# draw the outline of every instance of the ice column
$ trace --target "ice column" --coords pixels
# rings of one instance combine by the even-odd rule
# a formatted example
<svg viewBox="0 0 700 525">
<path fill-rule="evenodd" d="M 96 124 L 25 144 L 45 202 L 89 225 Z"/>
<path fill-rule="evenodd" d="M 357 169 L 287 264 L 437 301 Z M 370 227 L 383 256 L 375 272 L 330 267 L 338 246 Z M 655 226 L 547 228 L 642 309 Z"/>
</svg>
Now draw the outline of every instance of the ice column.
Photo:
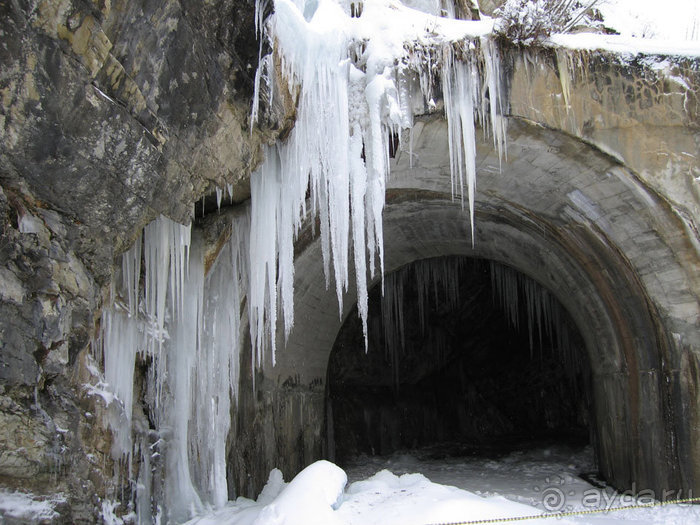
<svg viewBox="0 0 700 525">
<path fill-rule="evenodd" d="M 228 498 L 226 478 L 226 441 L 230 427 L 231 402 L 236 400 L 239 379 L 241 304 L 248 290 L 250 218 L 247 211 L 238 215 L 232 224 L 231 237 L 206 278 L 200 237 L 190 235 L 190 228 L 161 217 L 145 228 L 142 248 L 140 241 L 122 257 L 121 287 L 112 306 L 104 309 L 101 339 L 105 373 L 105 388 L 116 401 L 109 405 L 110 426 L 115 435 L 114 454 L 116 458 L 130 457 L 135 451 L 141 460 L 138 484 L 132 479 L 139 523 L 151 523 L 151 496 L 159 503 L 164 503 L 165 515 L 169 521 L 183 521 L 210 505 L 217 507 L 224 505 Z M 156 427 L 154 431 L 133 428 L 131 411 L 134 385 L 134 365 L 139 354 L 148 365 L 148 408 Z M 151 467 L 162 480 L 162 486 L 151 481 Z M 162 457 L 151 465 L 151 455 Z"/>
</svg>

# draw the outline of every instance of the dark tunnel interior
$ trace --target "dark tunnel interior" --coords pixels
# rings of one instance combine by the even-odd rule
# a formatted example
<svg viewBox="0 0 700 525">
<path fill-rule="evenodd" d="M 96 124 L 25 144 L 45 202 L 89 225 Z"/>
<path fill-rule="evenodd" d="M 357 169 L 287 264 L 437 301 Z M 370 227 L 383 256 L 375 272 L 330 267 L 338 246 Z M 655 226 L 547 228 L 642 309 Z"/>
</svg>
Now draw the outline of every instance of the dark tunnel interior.
<svg viewBox="0 0 700 525">
<path fill-rule="evenodd" d="M 377 283 L 369 292 L 368 336 L 366 349 L 362 324 L 356 308 L 348 316 L 338 334 L 328 363 L 327 426 L 335 460 L 341 465 L 359 455 L 385 455 L 404 450 L 438 446 L 452 454 L 490 457 L 518 449 L 553 443 L 581 446 L 592 440 L 591 423 L 590 367 L 580 332 L 558 300 L 540 284 L 512 268 L 491 261 L 461 257 L 442 257 L 416 261 L 386 276 L 383 283 Z"/>
</svg>

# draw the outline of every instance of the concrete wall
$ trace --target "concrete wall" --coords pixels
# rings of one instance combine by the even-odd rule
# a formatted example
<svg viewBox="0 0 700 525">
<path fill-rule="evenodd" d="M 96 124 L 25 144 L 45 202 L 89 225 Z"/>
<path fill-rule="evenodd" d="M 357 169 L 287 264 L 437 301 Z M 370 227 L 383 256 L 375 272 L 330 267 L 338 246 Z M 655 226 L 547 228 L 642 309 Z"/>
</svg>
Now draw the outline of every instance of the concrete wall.
<svg viewBox="0 0 700 525">
<path fill-rule="evenodd" d="M 490 139 L 479 141 L 475 239 L 472 247 L 468 211 L 451 198 L 446 125 L 441 117 L 419 119 L 414 129 L 413 166 L 409 167 L 407 151 L 401 152 L 394 161 L 384 217 L 386 272 L 415 260 L 442 255 L 465 255 L 491 259 L 510 265 L 543 284 L 565 305 L 583 334 L 594 377 L 594 424 L 601 471 L 618 487 L 663 489 L 700 489 L 700 456 L 697 449 L 698 435 L 697 363 L 700 353 L 697 256 L 685 223 L 672 206 L 619 160 L 564 132 L 547 129 L 520 118 L 509 118 L 508 157 L 500 166 Z M 276 416 L 283 443 L 295 443 L 296 456 L 289 458 L 279 445 L 268 465 L 282 465 L 287 476 L 316 458 L 324 443 L 316 443 L 320 433 L 309 434 L 308 421 L 324 421 L 323 387 L 329 354 L 338 331 L 356 298 L 352 289 L 346 296 L 343 313 L 339 314 L 334 289 L 325 290 L 319 240 L 312 241 L 297 258 L 295 285 L 295 325 L 284 349 L 278 351 L 276 367 L 264 370 L 263 392 L 277 407 L 294 402 L 307 414 L 295 420 L 286 409 Z"/>
</svg>

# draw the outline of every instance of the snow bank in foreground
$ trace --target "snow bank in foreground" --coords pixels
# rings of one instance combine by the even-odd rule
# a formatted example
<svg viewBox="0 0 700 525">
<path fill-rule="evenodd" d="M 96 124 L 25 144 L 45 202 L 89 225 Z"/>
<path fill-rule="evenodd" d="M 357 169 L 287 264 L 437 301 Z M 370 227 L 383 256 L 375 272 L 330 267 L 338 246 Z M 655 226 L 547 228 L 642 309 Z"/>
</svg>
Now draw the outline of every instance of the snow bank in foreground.
<svg viewBox="0 0 700 525">
<path fill-rule="evenodd" d="M 483 519 L 493 517 L 535 516 L 541 513 L 538 509 L 507 500 L 499 496 L 487 498 L 453 487 L 433 483 L 421 474 L 405 474 L 399 477 L 384 469 L 366 480 L 355 482 L 344 492 L 347 477 L 343 470 L 328 461 L 318 461 L 305 469 L 285 486 L 278 470 L 274 469 L 257 502 L 241 498 L 224 509 L 204 517 L 191 520 L 187 525 L 360 525 L 372 523 L 411 525 L 464 520 L 466 515 L 471 519 Z M 536 524 L 541 520 L 532 520 Z M 277 496 L 270 500 L 277 491 Z"/>
<path fill-rule="evenodd" d="M 650 503 L 651 499 L 594 487 L 577 475 L 594 469 L 592 448 L 588 447 L 580 450 L 563 447 L 549 447 L 516 452 L 495 460 L 465 457 L 442 457 L 434 460 L 432 449 L 387 457 L 358 458 L 349 469 L 350 478 L 358 479 L 343 492 L 346 476 L 343 470 L 326 461 L 317 462 L 303 471 L 290 484 L 284 484 L 280 470 L 273 470 L 257 501 L 240 498 L 223 509 L 192 521 L 187 525 L 374 525 L 424 525 L 490 519 L 503 519 L 528 516 L 527 524 L 610 525 L 630 523 L 637 525 L 687 525 L 700 523 L 700 506 L 678 505 L 609 511 L 616 508 Z M 588 515 L 563 516 L 559 513 L 573 511 L 601 511 Z M 426 475 L 442 484 L 432 482 Z"/>
<path fill-rule="evenodd" d="M 343 503 L 337 512 L 343 523 L 350 525 L 365 525 L 371 523 L 411 525 L 424 525 L 434 523 L 445 523 L 462 521 L 466 519 L 473 520 L 527 516 L 536 516 L 542 513 L 538 509 L 508 500 L 500 496 L 485 498 L 458 488 L 433 483 L 424 476 L 416 473 L 397 476 L 384 469 L 367 480 L 354 482 L 349 488 Z M 538 524 L 543 520 L 533 519 L 529 523 Z"/>
<path fill-rule="evenodd" d="M 334 512 L 341 504 L 347 479 L 345 472 L 335 464 L 322 460 L 314 463 L 302 471 L 288 484 L 284 484 L 280 470 L 274 469 L 270 474 L 268 482 L 255 503 L 241 497 L 233 504 L 208 516 L 189 521 L 187 525 L 341 525 L 345 522 Z"/>
</svg>

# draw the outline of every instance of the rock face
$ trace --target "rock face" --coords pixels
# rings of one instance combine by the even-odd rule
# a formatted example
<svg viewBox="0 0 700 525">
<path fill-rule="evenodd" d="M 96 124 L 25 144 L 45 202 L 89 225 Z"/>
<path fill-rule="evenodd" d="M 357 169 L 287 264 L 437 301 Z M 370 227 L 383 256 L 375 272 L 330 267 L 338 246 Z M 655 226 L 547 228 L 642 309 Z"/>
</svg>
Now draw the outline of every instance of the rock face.
<svg viewBox="0 0 700 525">
<path fill-rule="evenodd" d="M 188 223 L 196 200 L 215 186 L 233 185 L 235 201 L 248 198 L 247 177 L 261 159 L 260 143 L 273 140 L 279 131 L 270 119 L 252 134 L 247 124 L 259 46 L 254 36 L 254 1 L 146 1 L 25 0 L 0 2 L 0 215 L 3 219 L 0 246 L 0 482 L 5 487 L 69 493 L 68 522 L 95 522 L 93 514 L 110 472 L 110 436 L 102 427 L 98 408 L 82 387 L 89 379 L 86 352 L 98 322 L 99 308 L 110 281 L 114 255 L 127 248 L 141 228 L 160 213 Z"/>
<path fill-rule="evenodd" d="M 184 222 L 189 220 L 192 202 L 214 183 L 221 187 L 241 180 L 259 160 L 259 136 L 251 136 L 247 128 L 253 74 L 256 68 L 257 46 L 254 38 L 252 2 L 106 2 L 46 2 L 4 3 L 3 32 L 8 46 L 3 51 L 3 170 L 7 186 L 16 178 L 25 181 L 33 196 L 83 226 L 79 249 L 103 277 L 109 270 L 103 265 L 112 258 L 100 237 L 115 238 L 117 250 L 128 245 L 133 234 L 160 212 Z"/>
</svg>

